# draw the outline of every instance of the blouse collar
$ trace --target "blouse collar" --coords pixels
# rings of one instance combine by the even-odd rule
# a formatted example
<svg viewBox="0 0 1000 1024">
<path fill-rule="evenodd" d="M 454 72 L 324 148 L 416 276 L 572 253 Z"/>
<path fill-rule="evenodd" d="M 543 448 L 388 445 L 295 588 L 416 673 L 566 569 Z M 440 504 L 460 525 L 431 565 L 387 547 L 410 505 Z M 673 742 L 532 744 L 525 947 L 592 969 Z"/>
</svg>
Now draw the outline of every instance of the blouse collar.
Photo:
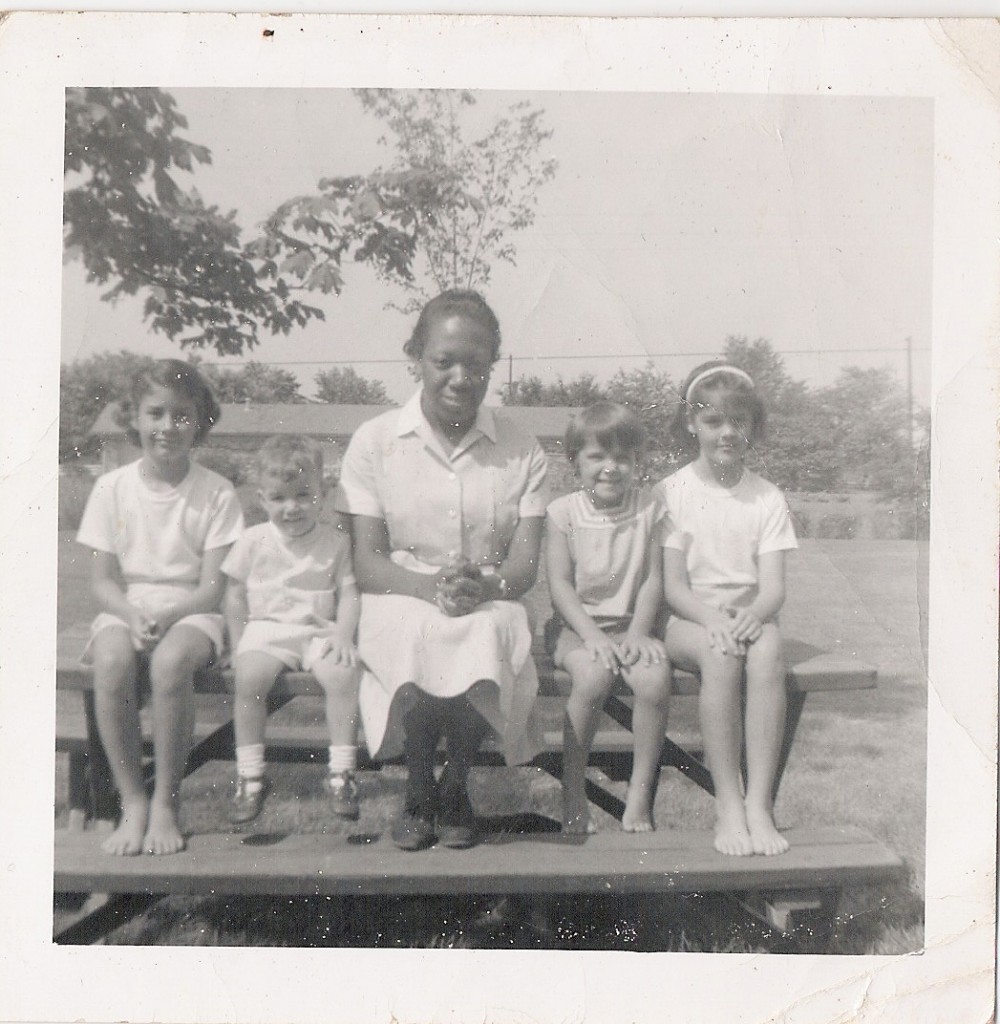
<svg viewBox="0 0 1000 1024">
<path fill-rule="evenodd" d="M 422 410 L 420 402 L 422 390 L 421 388 L 401 407 L 397 425 L 397 436 L 403 436 L 410 433 L 416 433 L 425 437 L 433 436 L 433 430 Z M 476 422 L 460 443 L 459 448 L 467 447 L 481 436 L 485 436 L 491 443 L 496 443 L 496 423 L 494 410 L 481 404 L 477 411 Z"/>
</svg>

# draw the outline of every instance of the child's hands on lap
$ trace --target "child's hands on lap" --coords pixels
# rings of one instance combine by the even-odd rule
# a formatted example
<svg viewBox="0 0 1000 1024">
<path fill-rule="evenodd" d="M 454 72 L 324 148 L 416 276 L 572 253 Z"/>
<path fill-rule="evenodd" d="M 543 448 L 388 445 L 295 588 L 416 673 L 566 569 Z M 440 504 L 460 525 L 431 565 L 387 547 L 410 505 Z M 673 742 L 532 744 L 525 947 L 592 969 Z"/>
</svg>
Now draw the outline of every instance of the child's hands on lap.
<svg viewBox="0 0 1000 1024">
<path fill-rule="evenodd" d="M 172 604 L 165 604 L 159 607 L 151 606 L 146 608 L 144 614 L 146 621 L 150 647 L 162 639 L 171 627 L 181 618 Z"/>
<path fill-rule="evenodd" d="M 317 660 L 328 658 L 338 665 L 345 667 L 356 667 L 358 663 L 358 653 L 354 644 L 349 641 L 337 636 L 330 636 L 322 638 L 317 655 Z"/>
<path fill-rule="evenodd" d="M 647 636 L 631 636 L 627 634 L 617 648 L 620 663 L 625 666 L 631 666 L 638 663 L 643 665 L 662 664 L 667 660 L 666 648 L 663 642 L 655 638 Z"/>
<path fill-rule="evenodd" d="M 622 663 L 619 656 L 618 646 L 605 636 L 600 639 L 585 640 L 583 645 L 591 660 L 599 662 L 609 671 L 613 673 L 618 671 Z"/>
<path fill-rule="evenodd" d="M 149 651 L 162 638 L 162 631 L 156 621 L 138 609 L 133 608 L 127 619 L 130 633 L 142 650 Z"/>
<path fill-rule="evenodd" d="M 718 611 L 713 613 L 705 625 L 710 647 L 718 650 L 725 655 L 740 656 L 745 654 L 745 644 L 734 636 L 733 627 L 733 621 L 731 615 L 725 611 Z"/>
<path fill-rule="evenodd" d="M 763 625 L 759 618 L 748 608 L 730 609 L 732 634 L 736 640 L 745 643 L 753 643 L 761 636 Z"/>
</svg>

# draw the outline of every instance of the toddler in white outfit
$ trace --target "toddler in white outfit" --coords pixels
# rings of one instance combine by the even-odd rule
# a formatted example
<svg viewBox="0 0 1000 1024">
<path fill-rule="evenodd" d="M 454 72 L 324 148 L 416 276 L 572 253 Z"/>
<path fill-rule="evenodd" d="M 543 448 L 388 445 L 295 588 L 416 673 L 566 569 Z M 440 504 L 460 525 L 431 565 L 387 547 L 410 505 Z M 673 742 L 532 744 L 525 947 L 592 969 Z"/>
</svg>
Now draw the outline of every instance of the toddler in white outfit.
<svg viewBox="0 0 1000 1024">
<path fill-rule="evenodd" d="M 356 780 L 359 667 L 355 638 L 360 606 L 348 538 L 335 526 L 317 521 L 324 492 L 322 451 L 314 441 L 297 435 L 274 436 L 263 445 L 257 457 L 258 497 L 269 521 L 248 529 L 230 550 L 221 568 L 229 579 L 224 608 L 234 656 L 236 683 L 235 727 L 237 772 L 236 789 L 227 814 L 231 824 L 242 824 L 257 818 L 270 785 L 265 772 L 266 700 L 280 673 L 287 669 L 311 671 L 324 689 L 330 738 L 328 786 L 331 808 L 336 815 L 353 820 L 360 815 Z"/>
</svg>

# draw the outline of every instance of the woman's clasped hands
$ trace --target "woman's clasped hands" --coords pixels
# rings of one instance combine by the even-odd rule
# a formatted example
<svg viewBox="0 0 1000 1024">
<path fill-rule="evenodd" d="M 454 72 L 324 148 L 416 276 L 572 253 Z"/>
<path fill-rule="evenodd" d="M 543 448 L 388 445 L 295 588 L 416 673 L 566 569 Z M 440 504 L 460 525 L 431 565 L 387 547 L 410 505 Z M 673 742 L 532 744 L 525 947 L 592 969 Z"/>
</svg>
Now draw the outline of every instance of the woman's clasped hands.
<svg viewBox="0 0 1000 1024">
<path fill-rule="evenodd" d="M 465 559 L 461 559 L 448 564 L 437 575 L 436 580 L 435 603 L 444 614 L 454 617 L 468 614 L 487 599 L 481 568 Z"/>
</svg>

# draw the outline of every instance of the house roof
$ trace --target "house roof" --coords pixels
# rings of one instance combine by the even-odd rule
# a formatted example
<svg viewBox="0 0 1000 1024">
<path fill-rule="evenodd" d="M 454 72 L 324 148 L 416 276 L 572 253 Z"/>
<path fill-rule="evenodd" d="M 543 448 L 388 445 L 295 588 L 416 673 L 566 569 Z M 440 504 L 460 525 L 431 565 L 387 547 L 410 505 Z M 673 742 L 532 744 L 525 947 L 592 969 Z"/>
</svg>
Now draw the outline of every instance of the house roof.
<svg viewBox="0 0 1000 1024">
<path fill-rule="evenodd" d="M 221 417 L 210 435 L 216 438 L 231 436 L 262 438 L 276 434 L 304 434 L 319 438 L 348 438 L 364 422 L 385 411 L 387 406 L 306 403 L 302 404 L 223 404 Z M 526 432 L 542 440 L 555 440 L 563 437 L 569 418 L 577 410 L 567 407 L 537 407 L 525 406 L 497 409 L 499 415 L 512 418 Z M 115 421 L 116 407 L 110 406 L 104 408 L 91 430 L 92 434 L 106 438 L 124 437 L 125 429 Z"/>
</svg>

